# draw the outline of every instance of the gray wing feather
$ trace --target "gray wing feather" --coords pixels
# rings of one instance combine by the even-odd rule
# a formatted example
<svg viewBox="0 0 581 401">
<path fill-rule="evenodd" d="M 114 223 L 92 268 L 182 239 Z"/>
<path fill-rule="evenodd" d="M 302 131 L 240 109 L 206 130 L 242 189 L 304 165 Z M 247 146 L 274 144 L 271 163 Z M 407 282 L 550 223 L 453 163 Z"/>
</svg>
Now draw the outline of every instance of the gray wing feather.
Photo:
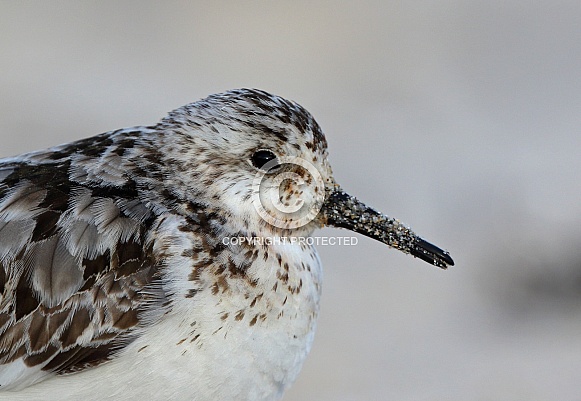
<svg viewBox="0 0 581 401">
<path fill-rule="evenodd" d="M 163 298 L 156 274 L 157 265 L 152 254 L 152 244 L 146 243 L 147 229 L 156 218 L 152 211 L 132 195 L 131 182 L 118 176 L 112 185 L 104 186 L 105 180 L 80 182 L 71 179 L 71 171 L 78 175 L 81 168 L 71 168 L 71 158 L 38 163 L 10 159 L 0 165 L 0 388 L 15 387 L 30 380 L 30 374 L 38 381 L 44 374 L 73 372 L 101 363 L 111 358 L 137 335 L 144 322 L 152 319 L 143 317 L 149 307 Z"/>
</svg>

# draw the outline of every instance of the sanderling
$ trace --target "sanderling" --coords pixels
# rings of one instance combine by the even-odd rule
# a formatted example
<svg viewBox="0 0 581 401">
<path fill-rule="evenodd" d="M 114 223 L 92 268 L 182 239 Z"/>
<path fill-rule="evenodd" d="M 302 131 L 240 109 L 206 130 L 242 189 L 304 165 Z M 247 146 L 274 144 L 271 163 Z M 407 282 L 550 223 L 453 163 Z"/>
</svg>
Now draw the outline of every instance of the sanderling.
<svg viewBox="0 0 581 401">
<path fill-rule="evenodd" d="M 341 227 L 360 233 L 440 267 L 454 264 L 448 253 L 422 239 L 404 225 L 373 210 L 343 191 L 333 178 L 328 160 L 326 139 L 313 117 L 300 105 L 259 90 L 242 89 L 214 95 L 171 112 L 155 126 L 123 129 L 0 161 L 0 400 L 280 400 L 285 389 L 295 380 L 312 343 L 318 311 L 321 286 L 321 263 L 314 247 L 308 240 L 315 229 L 325 226 Z"/>
</svg>

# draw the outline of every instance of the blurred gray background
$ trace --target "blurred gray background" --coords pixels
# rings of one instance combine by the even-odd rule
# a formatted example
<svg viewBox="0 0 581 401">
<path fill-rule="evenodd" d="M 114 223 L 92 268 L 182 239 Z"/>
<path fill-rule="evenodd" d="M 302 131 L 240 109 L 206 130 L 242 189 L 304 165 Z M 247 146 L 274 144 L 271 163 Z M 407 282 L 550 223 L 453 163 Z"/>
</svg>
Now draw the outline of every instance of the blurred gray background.
<svg viewBox="0 0 581 401">
<path fill-rule="evenodd" d="M 581 3 L 577 1 L 417 1 L 309 2 L 275 2 L 0 1 L 0 158 L 127 126 L 153 124 L 169 110 L 214 93 L 238 87 L 258 87 L 297 101 L 314 114 L 327 135 L 336 178 L 346 190 L 378 209 L 409 224 L 421 236 L 450 251 L 457 265 L 445 272 L 360 236 L 357 247 L 319 247 L 325 270 L 322 312 L 314 347 L 296 384 L 286 395 L 285 400 L 581 400 L 581 82 Z M 322 235 L 348 234 L 326 228 Z"/>
</svg>

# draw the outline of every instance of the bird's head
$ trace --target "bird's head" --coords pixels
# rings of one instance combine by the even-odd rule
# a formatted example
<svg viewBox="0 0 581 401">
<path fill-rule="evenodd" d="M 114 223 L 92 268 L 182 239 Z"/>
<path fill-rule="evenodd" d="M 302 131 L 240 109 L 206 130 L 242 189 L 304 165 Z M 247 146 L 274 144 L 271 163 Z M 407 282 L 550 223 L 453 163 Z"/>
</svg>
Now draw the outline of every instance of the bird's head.
<svg viewBox="0 0 581 401">
<path fill-rule="evenodd" d="M 174 159 L 165 161 L 175 170 L 167 180 L 179 180 L 173 188 L 183 188 L 183 196 L 189 196 L 197 202 L 208 206 L 217 204 L 227 215 L 228 220 L 254 234 L 261 235 L 308 236 L 317 228 L 327 226 L 346 228 L 385 243 L 390 246 L 444 268 L 454 263 L 447 253 L 423 240 L 402 224 L 366 206 L 342 190 L 334 180 L 328 158 L 326 139 L 321 129 L 311 114 L 298 104 L 260 90 L 242 89 L 218 94 L 175 110 L 159 123 L 159 127 L 170 134 L 164 146 Z"/>
</svg>

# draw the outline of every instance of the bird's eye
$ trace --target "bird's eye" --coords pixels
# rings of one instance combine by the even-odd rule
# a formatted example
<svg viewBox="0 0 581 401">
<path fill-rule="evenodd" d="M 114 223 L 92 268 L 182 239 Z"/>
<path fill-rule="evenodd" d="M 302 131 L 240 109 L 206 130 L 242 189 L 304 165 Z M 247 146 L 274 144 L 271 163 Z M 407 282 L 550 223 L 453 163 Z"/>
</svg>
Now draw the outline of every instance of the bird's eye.
<svg viewBox="0 0 581 401">
<path fill-rule="evenodd" d="M 275 168 L 279 165 L 278 160 L 276 156 L 272 151 L 266 150 L 258 150 L 252 155 L 251 159 L 253 166 L 257 168 L 267 172 Z"/>
</svg>

